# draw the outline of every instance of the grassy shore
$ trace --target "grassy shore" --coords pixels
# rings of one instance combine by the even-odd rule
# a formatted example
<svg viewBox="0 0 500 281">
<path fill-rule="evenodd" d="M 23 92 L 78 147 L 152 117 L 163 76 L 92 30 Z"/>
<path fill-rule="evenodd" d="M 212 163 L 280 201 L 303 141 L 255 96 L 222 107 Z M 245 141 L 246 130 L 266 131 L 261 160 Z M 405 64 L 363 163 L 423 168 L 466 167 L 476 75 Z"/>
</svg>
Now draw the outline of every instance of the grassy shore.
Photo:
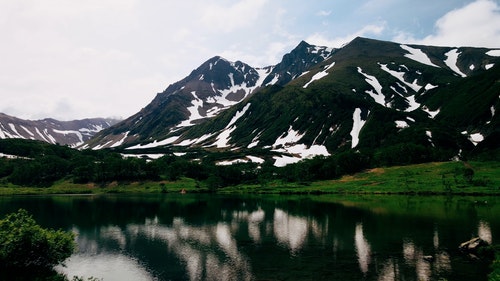
<svg viewBox="0 0 500 281">
<path fill-rule="evenodd" d="M 241 185 L 216 189 L 216 193 L 233 194 L 247 193 L 252 194 L 343 194 L 400 194 L 443 195 L 447 194 L 466 195 L 500 195 L 500 162 L 451 162 L 429 163 L 414 165 L 372 169 L 352 175 L 345 176 L 336 180 L 296 183 L 289 183 L 277 181 L 251 185 Z M 0 183 L 0 195 L 8 195 L 21 194 L 26 195 L 59 194 L 92 194 L 115 193 L 177 193 L 184 192 L 189 193 L 210 192 L 209 187 L 192 179 L 184 178 L 177 181 L 154 181 L 119 183 L 114 182 L 103 185 L 92 184 L 75 184 L 68 180 L 57 182 L 52 186 L 43 188 L 37 187 L 23 187 Z"/>
<path fill-rule="evenodd" d="M 416 194 L 427 195 L 436 194 L 443 195 L 447 194 L 476 195 L 500 195 L 500 162 L 473 162 L 469 163 L 455 162 L 438 162 L 413 165 L 371 169 L 357 174 L 345 176 L 336 180 L 322 181 L 307 183 L 291 183 L 273 182 L 261 185 L 244 185 L 224 188 L 218 192 L 225 193 L 279 193 L 284 194 L 305 193 L 316 194 L 326 193 L 381 194 Z M 471 178 L 469 172 L 464 171 L 470 169 L 474 172 Z"/>
</svg>

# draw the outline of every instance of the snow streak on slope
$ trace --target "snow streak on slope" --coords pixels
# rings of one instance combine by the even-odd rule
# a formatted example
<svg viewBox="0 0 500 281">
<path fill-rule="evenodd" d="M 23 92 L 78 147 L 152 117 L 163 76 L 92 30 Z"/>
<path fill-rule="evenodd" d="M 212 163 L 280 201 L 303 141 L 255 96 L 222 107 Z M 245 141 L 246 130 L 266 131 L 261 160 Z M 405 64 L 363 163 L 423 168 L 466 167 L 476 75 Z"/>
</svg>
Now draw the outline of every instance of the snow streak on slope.
<svg viewBox="0 0 500 281">
<path fill-rule="evenodd" d="M 423 109 L 422 110 L 430 115 L 430 116 L 433 120 L 438 113 L 439 115 L 440 109 L 435 110 L 437 111 L 432 111 L 425 106 L 421 108 Z"/>
<path fill-rule="evenodd" d="M 203 108 L 203 101 L 197 97 L 196 92 L 192 90 L 191 94 L 192 94 L 194 98 L 195 99 L 191 101 L 193 106 L 187 108 L 190 114 L 190 117 L 186 120 L 182 121 L 177 127 L 184 127 L 191 126 L 195 125 L 191 122 L 193 121 L 204 118 L 199 112 L 199 108 Z"/>
<path fill-rule="evenodd" d="M 405 81 L 404 77 L 405 73 L 392 70 L 388 68 L 387 64 L 383 64 L 379 63 L 381 69 L 388 73 L 399 80 L 412 89 L 416 92 L 418 92 L 422 87 L 417 84 L 417 80 L 416 79 L 411 83 Z"/>
<path fill-rule="evenodd" d="M 491 50 L 485 53 L 487 54 L 487 55 L 495 57 L 500 57 L 500 49 L 496 50 Z"/>
<path fill-rule="evenodd" d="M 236 126 L 232 126 L 236 121 L 244 115 L 249 108 L 251 104 L 249 103 L 240 111 L 236 112 L 236 113 L 222 132 L 217 136 L 217 141 L 213 144 L 218 148 L 224 148 L 229 146 L 230 135 L 236 128 Z"/>
<path fill-rule="evenodd" d="M 457 65 L 458 57 L 460 54 L 460 52 L 458 52 L 458 49 L 454 49 L 452 50 L 451 50 L 445 54 L 447 58 L 444 62 L 449 68 L 462 77 L 466 77 L 466 74 L 465 74 L 459 69 Z"/>
<path fill-rule="evenodd" d="M 288 164 L 296 163 L 304 159 L 311 158 L 318 155 L 326 156 L 330 155 L 325 146 L 321 145 L 312 145 L 308 147 L 304 144 L 297 144 L 300 140 L 305 134 L 301 134 L 297 131 L 294 130 L 292 126 L 290 126 L 288 131 L 280 136 L 275 142 L 272 146 L 274 148 L 273 151 L 278 152 L 291 154 L 294 156 L 289 156 L 283 155 L 278 157 L 278 155 L 272 158 L 276 160 L 274 166 L 280 167 L 284 166 Z"/>
<path fill-rule="evenodd" d="M 420 63 L 439 68 L 439 66 L 435 65 L 429 58 L 422 50 L 410 47 L 406 45 L 400 45 L 400 47 L 408 52 L 409 52 L 409 54 L 405 54 L 405 57 L 409 58 L 416 61 Z"/>
<path fill-rule="evenodd" d="M 64 135 L 67 136 L 65 135 L 73 134 L 77 136 L 79 140 L 79 142 L 74 144 L 73 146 L 76 147 L 83 144 L 84 142 L 82 134 L 78 131 L 68 130 L 65 131 L 53 129 L 53 132 Z"/>
<path fill-rule="evenodd" d="M 367 90 L 366 93 L 370 95 L 375 101 L 383 106 L 386 106 L 385 99 L 385 97 L 382 92 L 382 87 L 378 80 L 373 76 L 363 73 L 362 69 L 359 66 L 357 69 L 359 73 L 363 75 L 365 77 L 365 81 L 373 87 L 376 92 L 375 94 L 372 90 Z"/>
<path fill-rule="evenodd" d="M 322 71 L 317 73 L 312 77 L 310 81 L 303 86 L 303 88 L 307 88 L 311 83 L 324 77 L 328 75 L 328 70 L 335 65 L 335 62 L 334 62 L 328 66 Z"/>
<path fill-rule="evenodd" d="M 402 120 L 396 120 L 395 123 L 396 123 L 396 127 L 400 129 L 403 129 L 409 127 L 408 123 L 406 121 Z"/>
<path fill-rule="evenodd" d="M 353 126 L 351 131 L 350 134 L 352 138 L 352 143 L 351 148 L 355 148 L 358 145 L 359 141 L 359 134 L 366 121 L 361 119 L 361 110 L 360 108 L 356 108 L 353 114 Z"/>
<path fill-rule="evenodd" d="M 180 136 L 174 136 L 172 137 L 171 137 L 161 141 L 156 141 L 156 140 L 151 143 L 150 143 L 143 145 L 140 144 L 126 148 L 127 149 L 141 149 L 152 148 L 166 145 L 174 143 L 179 137 Z"/>
<path fill-rule="evenodd" d="M 275 142 L 272 146 L 275 147 L 277 147 L 281 145 L 284 145 L 292 143 L 297 143 L 304 135 L 305 134 L 301 134 L 297 131 L 293 130 L 293 128 L 294 127 L 290 126 L 288 131 L 286 134 L 282 134 Z"/>
</svg>

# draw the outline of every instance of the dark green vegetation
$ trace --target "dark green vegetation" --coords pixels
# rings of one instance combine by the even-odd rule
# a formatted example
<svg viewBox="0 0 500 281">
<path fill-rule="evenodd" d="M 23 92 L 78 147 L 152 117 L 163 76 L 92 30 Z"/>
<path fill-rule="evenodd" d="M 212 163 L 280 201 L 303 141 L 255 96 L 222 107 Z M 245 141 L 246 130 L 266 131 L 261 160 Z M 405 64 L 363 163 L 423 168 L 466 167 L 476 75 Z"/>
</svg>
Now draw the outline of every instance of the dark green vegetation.
<svg viewBox="0 0 500 281">
<path fill-rule="evenodd" d="M 410 144 L 394 146 L 372 151 L 347 151 L 328 157 L 317 157 L 282 167 L 272 166 L 273 160 L 270 154 L 263 164 L 244 163 L 227 166 L 215 165 L 222 159 L 227 159 L 228 153 L 210 153 L 201 151 L 181 157 L 167 155 L 155 160 L 147 160 L 143 158 L 123 158 L 119 152 L 108 150 L 86 150 L 80 151 L 63 146 L 51 145 L 36 141 L 8 139 L 0 141 L 0 153 L 19 156 L 14 159 L 0 158 L 0 194 L 19 193 L 77 193 L 110 192 L 175 192 L 185 189 L 189 192 L 307 193 L 396 193 L 419 194 L 453 193 L 458 194 L 495 194 L 500 192 L 498 176 L 500 169 L 499 161 L 488 161 L 454 162 L 405 166 L 397 168 L 372 169 L 378 167 L 415 164 L 433 161 L 445 161 L 448 155 L 437 149 L 432 149 Z M 354 177 L 345 177 L 357 173 Z M 21 187 L 32 187 L 27 190 Z M 473 160 L 482 160 L 477 157 Z"/>
<path fill-rule="evenodd" d="M 64 280 L 64 276 L 59 276 L 53 271 L 53 267 L 61 263 L 66 259 L 71 256 L 75 248 L 74 237 L 72 233 L 65 232 L 61 230 L 51 230 L 45 229 L 38 225 L 32 217 L 26 211 L 21 209 L 16 213 L 10 214 L 0 221 L 0 278 L 7 280 Z"/>
<path fill-rule="evenodd" d="M 468 76 L 464 78 L 458 76 L 443 62 L 446 58 L 445 53 L 453 49 L 444 47 L 415 46 L 425 52 L 437 67 L 420 63 L 406 57 L 407 52 L 402 49 L 399 44 L 361 38 L 357 38 L 345 47 L 334 52 L 330 58 L 310 68 L 309 72 L 287 83 L 264 87 L 245 100 L 211 119 L 202 120 L 195 126 L 168 133 L 168 126 L 173 126 L 171 122 L 163 122 L 174 115 L 175 111 L 159 114 L 152 112 L 156 122 L 139 123 L 135 124 L 149 130 L 160 127 L 165 134 L 151 133 L 140 136 L 146 144 L 153 139 L 160 140 L 173 136 L 180 136 L 178 141 L 204 139 L 186 148 L 193 150 L 210 147 L 236 114 L 247 108 L 244 114 L 236 121 L 230 134 L 229 145 L 234 151 L 253 155 L 272 154 L 271 148 L 277 139 L 284 136 L 291 128 L 302 136 L 300 143 L 308 146 L 321 144 L 325 146 L 332 155 L 351 150 L 352 142 L 353 112 L 358 108 L 361 112 L 361 119 L 366 121 L 359 135 L 358 150 L 398 149 L 403 152 L 410 150 L 408 157 L 418 157 L 420 149 L 426 152 L 420 159 L 409 160 L 423 162 L 438 158 L 447 160 L 462 151 L 464 157 L 471 153 L 483 153 L 492 160 L 498 159 L 499 115 L 494 113 L 499 104 L 498 93 L 500 89 L 500 64 L 497 57 L 486 56 L 487 49 L 475 48 L 460 48 L 461 55 L 459 63 Z M 367 93 L 375 91 L 360 71 L 375 78 L 381 84 L 384 106 Z M 318 72 L 323 71 L 334 63 L 325 77 L 312 83 L 307 88 L 302 87 Z M 474 133 L 481 133 L 485 139 L 475 147 L 468 136 Z M 380 159 L 386 165 L 403 164 L 401 159 L 395 159 L 391 153 L 390 158 Z M 406 84 L 396 78 L 384 69 L 403 75 Z M 395 121 L 408 123 L 408 127 L 397 128 Z M 495 66 L 487 71 L 484 66 L 486 60 Z M 412 97 L 420 105 L 410 110 Z M 417 91 L 407 85 L 414 82 L 420 86 Z M 427 110 L 439 112 L 434 118 L 429 115 Z M 258 144 L 252 149 L 246 148 L 256 140 Z M 439 154 L 429 158 L 429 150 Z M 468 68 L 472 65 L 476 66 L 474 72 Z M 122 133 L 131 129 L 121 127 Z M 173 100 L 177 93 L 167 97 Z M 101 134 L 110 133 L 109 128 Z"/>
<path fill-rule="evenodd" d="M 489 276 L 489 281 L 496 281 L 500 280 L 500 250 L 498 249 L 497 248 L 496 254 L 496 258 L 493 262 L 492 265 L 492 271 Z"/>
</svg>

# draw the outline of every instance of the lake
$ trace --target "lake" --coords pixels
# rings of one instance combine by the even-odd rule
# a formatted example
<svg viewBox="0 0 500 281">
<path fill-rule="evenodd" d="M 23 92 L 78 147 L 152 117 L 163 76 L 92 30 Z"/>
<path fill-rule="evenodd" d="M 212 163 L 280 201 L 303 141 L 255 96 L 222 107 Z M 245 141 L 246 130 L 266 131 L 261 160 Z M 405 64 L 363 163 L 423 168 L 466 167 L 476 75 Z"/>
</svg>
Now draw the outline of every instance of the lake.
<svg viewBox="0 0 500 281">
<path fill-rule="evenodd" d="M 66 263 L 66 267 L 58 267 L 57 270 L 70 276 L 93 276 L 107 281 L 122 280 L 417 280 L 487 280 L 487 268 L 483 263 L 463 257 L 458 250 L 459 244 L 477 235 L 491 243 L 498 243 L 500 231 L 500 202 L 499 197 L 354 196 L 325 195 L 319 196 L 230 196 L 199 194 L 165 194 L 159 195 L 18 196 L 0 197 L 0 216 L 16 211 L 20 208 L 27 209 L 41 226 L 69 230 L 77 234 L 78 251 Z"/>
</svg>

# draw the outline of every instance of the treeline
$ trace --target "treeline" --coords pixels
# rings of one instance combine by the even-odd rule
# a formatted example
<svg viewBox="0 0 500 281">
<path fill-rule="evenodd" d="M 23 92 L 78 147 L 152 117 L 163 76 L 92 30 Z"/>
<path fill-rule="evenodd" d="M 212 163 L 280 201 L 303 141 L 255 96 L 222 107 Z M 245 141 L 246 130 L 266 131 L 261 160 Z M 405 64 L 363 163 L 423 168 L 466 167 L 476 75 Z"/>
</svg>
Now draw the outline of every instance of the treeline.
<svg viewBox="0 0 500 281">
<path fill-rule="evenodd" d="M 306 182 L 339 178 L 343 175 L 355 173 L 372 167 L 402 165 L 435 161 L 446 161 L 452 157 L 451 152 L 415 144 L 399 144 L 376 150 L 346 151 L 327 157 L 317 157 L 282 167 L 274 167 L 272 155 L 266 156 L 270 159 L 263 164 L 243 163 L 224 166 L 216 165 L 218 154 L 206 154 L 194 159 L 167 155 L 155 160 L 149 160 L 142 158 L 124 157 L 119 153 L 107 150 L 86 150 L 80 151 L 63 146 L 46 144 L 38 141 L 14 140 L 0 140 L 0 153 L 21 156 L 17 158 L 0 158 L 0 182 L 24 186 L 49 186 L 60 180 L 67 180 L 76 183 L 93 183 L 104 184 L 116 181 L 120 182 L 169 180 L 174 181 L 184 177 L 195 179 L 200 184 L 211 189 L 240 184 L 265 184 L 276 181 L 291 182 Z"/>
</svg>

